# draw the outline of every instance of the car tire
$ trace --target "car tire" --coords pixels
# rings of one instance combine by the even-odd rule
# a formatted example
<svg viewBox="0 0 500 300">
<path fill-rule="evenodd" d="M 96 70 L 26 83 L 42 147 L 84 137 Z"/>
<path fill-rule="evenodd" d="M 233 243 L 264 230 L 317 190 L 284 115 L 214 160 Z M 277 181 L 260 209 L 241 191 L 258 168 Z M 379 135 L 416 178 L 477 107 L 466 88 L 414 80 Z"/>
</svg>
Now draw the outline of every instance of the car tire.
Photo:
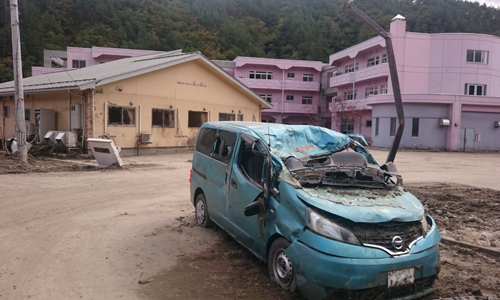
<svg viewBox="0 0 500 300">
<path fill-rule="evenodd" d="M 268 267 L 269 275 L 271 279 L 279 284 L 281 288 L 294 292 L 296 289 L 296 278 L 292 263 L 285 253 L 285 250 L 289 247 L 291 243 L 287 240 L 281 237 L 274 241 L 270 249 L 268 256 Z"/>
<path fill-rule="evenodd" d="M 207 228 L 209 228 L 213 226 L 213 224 L 209 217 L 207 204 L 206 201 L 205 197 L 203 193 L 201 193 L 196 197 L 195 204 L 195 215 L 196 221 L 198 225 Z"/>
</svg>

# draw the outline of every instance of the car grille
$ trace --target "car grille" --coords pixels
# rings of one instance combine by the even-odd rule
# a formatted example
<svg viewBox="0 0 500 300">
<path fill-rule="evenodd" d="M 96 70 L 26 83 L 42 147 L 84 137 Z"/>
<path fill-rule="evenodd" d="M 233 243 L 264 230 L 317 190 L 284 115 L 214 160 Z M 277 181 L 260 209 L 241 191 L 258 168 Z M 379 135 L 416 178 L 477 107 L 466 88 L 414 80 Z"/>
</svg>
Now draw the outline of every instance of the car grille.
<svg viewBox="0 0 500 300">
<path fill-rule="evenodd" d="M 387 288 L 386 286 L 354 291 L 344 290 L 330 290 L 331 296 L 327 299 L 348 300 L 383 299 L 387 299 L 402 298 L 419 293 L 428 293 L 435 289 L 432 287 L 436 277 L 436 275 L 425 278 L 417 279 L 413 284 L 391 288 Z"/>
<path fill-rule="evenodd" d="M 350 229 L 356 236 L 360 242 L 368 246 L 375 246 L 384 248 L 392 252 L 398 253 L 399 252 L 404 252 L 408 250 L 412 242 L 424 235 L 422 224 L 418 222 L 390 222 L 379 224 L 356 223 L 351 225 Z M 400 250 L 396 248 L 392 240 L 397 236 L 401 238 L 402 241 Z"/>
</svg>

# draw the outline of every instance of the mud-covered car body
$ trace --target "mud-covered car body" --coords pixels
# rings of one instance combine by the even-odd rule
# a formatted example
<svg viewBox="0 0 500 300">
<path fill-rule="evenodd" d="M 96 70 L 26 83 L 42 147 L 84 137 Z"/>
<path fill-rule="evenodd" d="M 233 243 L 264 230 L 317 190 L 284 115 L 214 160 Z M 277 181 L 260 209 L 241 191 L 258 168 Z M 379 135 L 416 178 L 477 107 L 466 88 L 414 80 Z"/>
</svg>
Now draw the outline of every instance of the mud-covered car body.
<svg viewBox="0 0 500 300">
<path fill-rule="evenodd" d="M 425 215 L 423 206 L 413 195 L 403 189 L 401 177 L 393 164 L 380 165 L 363 146 L 343 134 L 316 126 L 271 124 L 250 122 L 208 122 L 200 129 L 193 157 L 191 181 L 191 200 L 197 209 L 198 224 L 205 216 L 222 228 L 263 261 L 270 260 L 276 241 L 286 241 L 283 253 L 277 252 L 275 263 L 269 261 L 274 267 L 275 279 L 283 288 L 298 289 L 307 299 L 320 299 L 333 294 L 337 299 L 374 298 L 384 299 L 399 298 L 410 299 L 420 297 L 434 290 L 433 283 L 439 271 L 439 233 L 433 218 Z M 206 207 L 206 215 L 198 213 Z M 204 201 L 200 204 L 200 194 Z"/>
</svg>

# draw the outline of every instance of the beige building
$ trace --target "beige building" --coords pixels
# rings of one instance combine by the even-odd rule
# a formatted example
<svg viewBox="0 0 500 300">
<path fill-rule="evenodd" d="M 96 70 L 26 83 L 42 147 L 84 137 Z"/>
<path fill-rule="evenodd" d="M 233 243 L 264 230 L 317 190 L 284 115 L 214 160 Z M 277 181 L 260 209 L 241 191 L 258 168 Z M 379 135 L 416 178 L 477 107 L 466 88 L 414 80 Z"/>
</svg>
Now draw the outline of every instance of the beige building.
<svg viewBox="0 0 500 300">
<path fill-rule="evenodd" d="M 170 148 L 192 146 L 202 122 L 232 120 L 260 122 L 261 110 L 271 108 L 271 105 L 241 83 L 221 69 L 200 53 L 183 53 L 179 50 L 170 52 L 123 59 L 81 69 L 41 75 L 23 79 L 27 134 L 37 134 L 36 140 L 40 143 L 49 142 L 43 139 L 48 130 L 76 133 L 78 144 L 84 147 L 87 138 L 111 137 L 122 150 L 122 155 L 157 153 Z M 0 83 L 0 102 L 3 108 L 0 122 L 5 137 L 12 137 L 15 132 L 15 107 L 13 82 Z"/>
</svg>

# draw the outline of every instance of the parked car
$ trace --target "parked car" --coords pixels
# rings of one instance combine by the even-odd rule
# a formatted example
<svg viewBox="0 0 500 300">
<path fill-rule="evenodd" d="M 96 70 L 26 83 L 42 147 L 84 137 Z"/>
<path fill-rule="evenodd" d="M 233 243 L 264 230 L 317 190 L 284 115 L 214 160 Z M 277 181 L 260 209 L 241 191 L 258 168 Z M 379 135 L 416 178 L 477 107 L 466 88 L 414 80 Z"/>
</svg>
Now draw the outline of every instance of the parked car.
<svg viewBox="0 0 500 300">
<path fill-rule="evenodd" d="M 270 277 L 284 289 L 297 290 L 308 299 L 321 299 L 331 295 L 336 299 L 386 299 L 397 298 L 412 299 L 428 294 L 435 289 L 434 282 L 439 272 L 439 232 L 433 219 L 427 215 L 418 199 L 404 189 L 402 179 L 393 163 L 379 164 L 366 148 L 346 135 L 320 127 L 249 122 L 210 122 L 202 124 L 194 151 L 190 181 L 191 200 L 195 208 L 196 222 L 205 228 L 216 224 L 268 265 Z"/>
</svg>

